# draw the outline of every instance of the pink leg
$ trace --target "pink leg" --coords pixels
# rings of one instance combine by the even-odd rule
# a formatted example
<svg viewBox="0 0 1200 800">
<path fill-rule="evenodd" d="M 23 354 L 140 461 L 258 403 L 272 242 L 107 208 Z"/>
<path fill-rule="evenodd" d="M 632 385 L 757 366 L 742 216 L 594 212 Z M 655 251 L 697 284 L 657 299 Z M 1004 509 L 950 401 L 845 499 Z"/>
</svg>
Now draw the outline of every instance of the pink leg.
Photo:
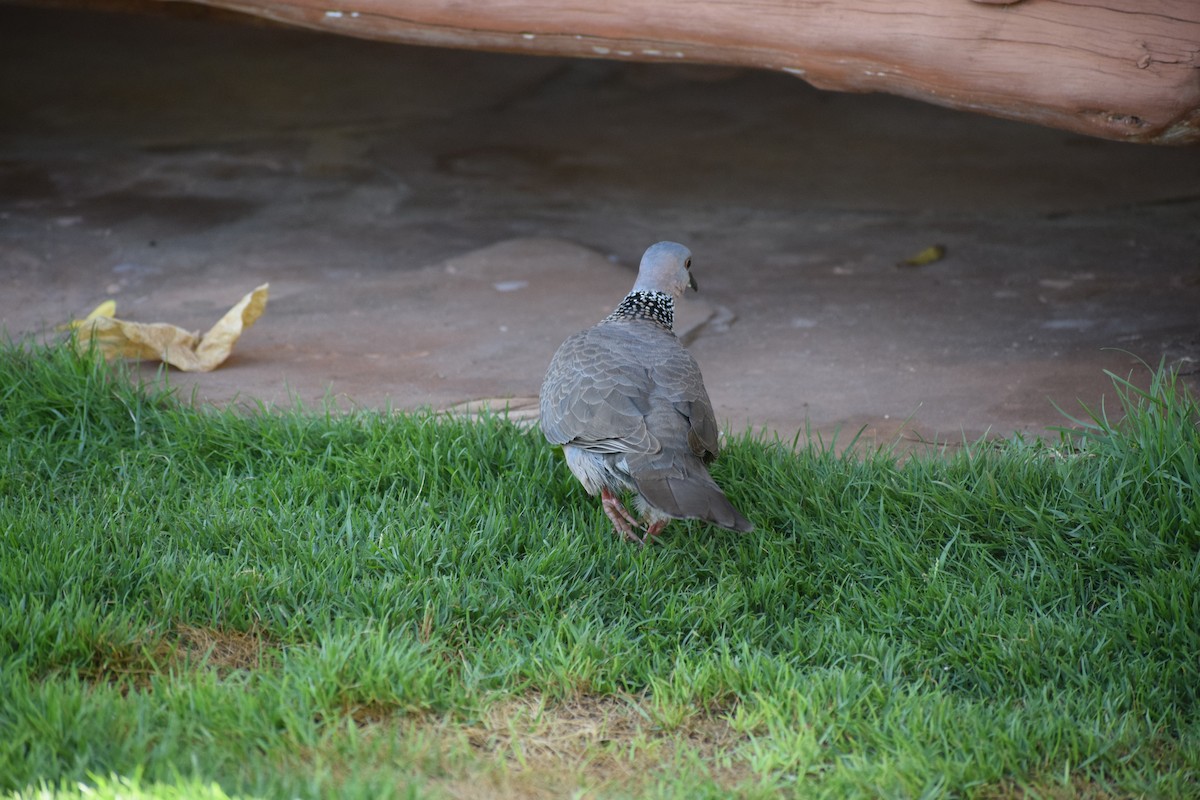
<svg viewBox="0 0 1200 800">
<path fill-rule="evenodd" d="M 642 529 L 638 522 L 624 507 L 619 500 L 607 487 L 603 487 L 601 491 L 602 507 L 605 513 L 611 521 L 617 534 L 630 541 L 643 544 L 644 540 L 634 532 L 634 528 Z"/>
</svg>

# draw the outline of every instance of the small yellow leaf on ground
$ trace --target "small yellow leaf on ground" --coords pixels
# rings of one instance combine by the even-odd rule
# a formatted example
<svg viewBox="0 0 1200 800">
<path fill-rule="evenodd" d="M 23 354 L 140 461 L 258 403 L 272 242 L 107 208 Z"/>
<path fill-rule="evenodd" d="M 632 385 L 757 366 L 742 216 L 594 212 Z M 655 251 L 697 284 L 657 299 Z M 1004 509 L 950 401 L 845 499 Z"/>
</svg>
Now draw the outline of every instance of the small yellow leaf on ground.
<svg viewBox="0 0 1200 800">
<path fill-rule="evenodd" d="M 936 244 L 922 250 L 910 257 L 898 263 L 896 266 L 901 267 L 918 267 L 927 265 L 940 260 L 945 257 L 946 249 L 944 245 Z"/>
</svg>

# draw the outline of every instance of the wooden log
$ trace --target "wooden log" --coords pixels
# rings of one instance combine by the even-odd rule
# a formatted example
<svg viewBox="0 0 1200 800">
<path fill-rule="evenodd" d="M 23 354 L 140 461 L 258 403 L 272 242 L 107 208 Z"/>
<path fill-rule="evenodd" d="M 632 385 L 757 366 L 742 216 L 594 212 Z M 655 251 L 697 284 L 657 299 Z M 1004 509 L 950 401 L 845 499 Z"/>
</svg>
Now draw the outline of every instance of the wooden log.
<svg viewBox="0 0 1200 800">
<path fill-rule="evenodd" d="M 938 104 L 1115 140 L 1170 144 L 1200 143 L 1200 0 L 746 0 L 407 0 L 195 0 L 284 22 L 358 37 L 426 45 L 640 61 L 697 62 L 782 70 L 821 88 L 854 92 L 882 91 Z"/>
</svg>

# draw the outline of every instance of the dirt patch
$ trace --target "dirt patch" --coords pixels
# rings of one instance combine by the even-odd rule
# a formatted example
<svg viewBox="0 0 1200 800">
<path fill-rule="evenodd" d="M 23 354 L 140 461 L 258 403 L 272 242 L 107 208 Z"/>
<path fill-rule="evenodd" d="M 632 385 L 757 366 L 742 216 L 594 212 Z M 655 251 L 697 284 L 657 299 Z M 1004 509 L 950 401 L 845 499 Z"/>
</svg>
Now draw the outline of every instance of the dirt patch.
<svg viewBox="0 0 1200 800">
<path fill-rule="evenodd" d="M 642 249 L 663 238 L 688 244 L 710 319 L 689 337 L 720 421 L 734 431 L 765 428 L 789 441 L 798 433 L 903 445 L 1045 432 L 1082 400 L 1094 408 L 1113 387 L 1103 370 L 1125 376 L 1163 358 L 1196 385 L 1200 296 L 1200 160 L 1189 150 L 1115 144 L 885 97 L 826 94 L 786 76 L 756 72 L 566 60 L 396 46 L 213 20 L 0 6 L 0 59 L 23 76 L 0 87 L 0 146 L 0 331 L 38 336 L 112 298 L 123 318 L 203 330 L 254 285 L 271 282 L 269 310 L 221 369 L 204 376 L 169 375 L 182 396 L 209 400 L 406 409 L 487 401 L 532 407 L 547 361 L 564 336 L 598 320 L 628 290 Z M 899 270 L 895 264 L 937 243 L 945 257 Z"/>
</svg>

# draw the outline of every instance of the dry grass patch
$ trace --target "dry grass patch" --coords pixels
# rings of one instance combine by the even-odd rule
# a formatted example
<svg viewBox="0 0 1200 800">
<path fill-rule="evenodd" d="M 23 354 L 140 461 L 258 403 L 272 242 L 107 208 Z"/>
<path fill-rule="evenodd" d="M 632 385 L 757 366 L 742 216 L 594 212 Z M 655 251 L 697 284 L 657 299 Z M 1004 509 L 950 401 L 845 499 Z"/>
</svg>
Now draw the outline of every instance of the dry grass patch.
<svg viewBox="0 0 1200 800">
<path fill-rule="evenodd" d="M 179 624 L 175 629 L 175 646 L 172 651 L 173 662 L 202 666 L 223 675 L 236 670 L 260 669 L 263 665 L 264 655 L 275 646 L 265 632 L 258 629 L 247 631 L 228 630 Z"/>
<path fill-rule="evenodd" d="M 453 798 L 517 798 L 533 800 L 595 792 L 601 795 L 640 795 L 653 784 L 685 777 L 687 783 L 707 782 L 730 790 L 753 775 L 738 750 L 748 737 L 732 728 L 724 715 L 699 710 L 668 730 L 657 723 L 647 699 L 617 696 L 580 696 L 556 702 L 535 694 L 496 703 L 472 723 L 458 724 L 448 719 L 427 720 L 414 726 L 426 734 L 433 732 L 448 751 L 467 751 L 469 755 L 460 768 L 431 785 Z"/>
<path fill-rule="evenodd" d="M 993 787 L 986 787 L 980 790 L 979 797 L 983 800 L 1118 800 L 1134 796 L 1126 793 L 1119 793 L 1087 776 L 1081 775 L 1072 775 L 1068 783 L 1056 782 L 1049 780 L 1038 781 L 1028 784 L 1022 784 L 1009 780 L 1004 781 Z"/>
<path fill-rule="evenodd" d="M 240 631 L 178 624 L 169 635 L 151 638 L 151 633 L 124 641 L 101 640 L 95 644 L 89 663 L 78 671 L 82 678 L 92 682 L 118 685 L 140 690 L 148 690 L 152 676 L 170 673 L 174 669 L 185 671 L 208 668 L 223 676 L 237 670 L 257 669 L 263 666 L 264 658 L 274 645 L 262 630 Z"/>
</svg>

